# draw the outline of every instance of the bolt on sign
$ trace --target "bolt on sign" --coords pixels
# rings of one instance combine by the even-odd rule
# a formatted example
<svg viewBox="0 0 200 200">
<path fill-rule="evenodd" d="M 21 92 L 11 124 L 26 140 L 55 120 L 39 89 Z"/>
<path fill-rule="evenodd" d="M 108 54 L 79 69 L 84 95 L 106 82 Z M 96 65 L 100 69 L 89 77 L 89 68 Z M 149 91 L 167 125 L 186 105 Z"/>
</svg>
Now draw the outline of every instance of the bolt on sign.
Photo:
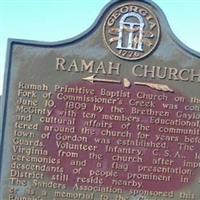
<svg viewBox="0 0 200 200">
<path fill-rule="evenodd" d="M 105 7 L 95 23 L 84 35 L 63 42 L 51 43 L 45 43 L 11 39 L 8 45 L 8 52 L 3 100 L 2 132 L 1 143 L 1 185 L 0 200 L 70 200 L 74 199 L 93 200 L 196 200 L 200 199 L 199 185 L 200 181 L 200 95 L 198 91 L 200 82 L 200 54 L 191 50 L 177 40 L 171 31 L 163 13 L 152 1 L 146 0 L 112 1 Z"/>
</svg>

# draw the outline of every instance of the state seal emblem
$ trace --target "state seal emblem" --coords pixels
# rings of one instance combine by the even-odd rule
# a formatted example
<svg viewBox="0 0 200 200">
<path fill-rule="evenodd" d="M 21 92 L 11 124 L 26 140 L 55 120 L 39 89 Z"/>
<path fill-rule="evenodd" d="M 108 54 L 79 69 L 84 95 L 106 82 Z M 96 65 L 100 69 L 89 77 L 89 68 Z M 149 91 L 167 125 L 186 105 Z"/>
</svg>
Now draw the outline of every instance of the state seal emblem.
<svg viewBox="0 0 200 200">
<path fill-rule="evenodd" d="M 111 11 L 104 24 L 103 31 L 104 40 L 106 45 L 111 52 L 117 56 L 124 59 L 129 60 L 138 60 L 145 57 L 153 51 L 157 45 L 159 40 L 160 34 L 160 28 L 159 23 L 157 18 L 145 5 L 138 2 L 129 3 L 123 4 Z"/>
</svg>

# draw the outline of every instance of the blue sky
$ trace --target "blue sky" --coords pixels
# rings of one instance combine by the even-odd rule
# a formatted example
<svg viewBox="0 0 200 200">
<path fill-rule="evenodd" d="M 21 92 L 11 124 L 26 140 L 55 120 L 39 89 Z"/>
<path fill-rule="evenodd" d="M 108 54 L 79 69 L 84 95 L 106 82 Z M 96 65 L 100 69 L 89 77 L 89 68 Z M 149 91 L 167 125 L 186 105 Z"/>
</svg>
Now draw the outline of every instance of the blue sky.
<svg viewBox="0 0 200 200">
<path fill-rule="evenodd" d="M 2 91 L 3 76 L 7 44 L 7 39 L 12 38 L 43 41 L 49 42 L 63 40 L 73 37 L 81 33 L 91 26 L 101 10 L 110 0 L 0 0 L 0 42 L 1 46 L 0 51 L 0 95 Z M 174 33 L 181 41 L 191 48 L 199 52 L 200 52 L 200 27 L 199 23 L 200 15 L 200 0 L 192 0 L 188 1 L 184 0 L 153 0 L 163 10 Z"/>
</svg>

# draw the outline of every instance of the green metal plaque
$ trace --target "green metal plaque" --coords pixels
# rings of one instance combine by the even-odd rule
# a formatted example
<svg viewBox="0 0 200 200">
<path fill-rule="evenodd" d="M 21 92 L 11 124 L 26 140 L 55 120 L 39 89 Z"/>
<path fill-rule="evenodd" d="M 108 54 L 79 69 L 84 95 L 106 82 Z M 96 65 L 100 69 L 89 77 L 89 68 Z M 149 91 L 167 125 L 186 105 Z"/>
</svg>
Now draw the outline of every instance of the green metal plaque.
<svg viewBox="0 0 200 200">
<path fill-rule="evenodd" d="M 8 42 L 8 51 L 4 89 L 2 100 L 3 104 L 1 130 L 1 158 L 0 172 L 1 184 L 0 199 L 5 200 L 133 200 L 200 200 L 199 186 L 200 182 L 200 96 L 199 92 L 200 76 L 200 54 L 184 46 L 172 33 L 163 13 L 151 0 L 117 0 L 109 3 L 104 9 L 94 24 L 87 32 L 75 38 L 55 43 L 45 43 L 12 39 Z"/>
</svg>

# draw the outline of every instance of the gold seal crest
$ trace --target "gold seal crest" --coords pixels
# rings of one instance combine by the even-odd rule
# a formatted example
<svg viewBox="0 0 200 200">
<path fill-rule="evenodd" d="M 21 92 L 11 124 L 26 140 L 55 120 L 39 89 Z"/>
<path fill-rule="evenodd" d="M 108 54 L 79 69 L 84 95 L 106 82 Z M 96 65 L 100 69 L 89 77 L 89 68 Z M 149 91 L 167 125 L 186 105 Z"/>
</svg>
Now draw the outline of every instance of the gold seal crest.
<svg viewBox="0 0 200 200">
<path fill-rule="evenodd" d="M 160 28 L 158 20 L 151 10 L 150 10 L 143 5 L 137 2 L 133 2 L 129 3 L 123 4 L 111 11 L 104 24 L 103 31 L 104 40 L 106 45 L 112 53 L 121 58 L 128 60 L 137 60 L 143 58 L 148 55 L 154 50 L 158 43 L 160 36 Z"/>
</svg>

